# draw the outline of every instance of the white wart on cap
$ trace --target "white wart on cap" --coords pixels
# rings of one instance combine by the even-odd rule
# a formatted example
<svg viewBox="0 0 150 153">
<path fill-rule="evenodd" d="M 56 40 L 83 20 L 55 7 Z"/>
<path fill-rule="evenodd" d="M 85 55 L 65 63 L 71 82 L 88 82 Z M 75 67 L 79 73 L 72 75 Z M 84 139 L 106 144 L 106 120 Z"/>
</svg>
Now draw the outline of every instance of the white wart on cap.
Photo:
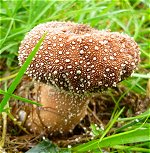
<svg viewBox="0 0 150 153">
<path fill-rule="evenodd" d="M 35 57 L 28 69 L 27 74 L 35 79 L 45 83 L 51 84 L 61 89 L 68 90 L 77 93 L 92 92 L 116 85 L 119 82 L 130 75 L 136 67 L 139 61 L 139 48 L 136 42 L 132 38 L 125 34 L 121 34 L 117 32 L 99 31 L 90 27 L 86 25 L 73 23 L 74 22 L 49 22 L 47 23 L 41 24 L 32 29 L 25 37 L 20 46 L 19 51 L 19 56 L 20 66 L 24 63 L 26 59 L 44 33 L 47 32 L 47 35 Z"/>
</svg>

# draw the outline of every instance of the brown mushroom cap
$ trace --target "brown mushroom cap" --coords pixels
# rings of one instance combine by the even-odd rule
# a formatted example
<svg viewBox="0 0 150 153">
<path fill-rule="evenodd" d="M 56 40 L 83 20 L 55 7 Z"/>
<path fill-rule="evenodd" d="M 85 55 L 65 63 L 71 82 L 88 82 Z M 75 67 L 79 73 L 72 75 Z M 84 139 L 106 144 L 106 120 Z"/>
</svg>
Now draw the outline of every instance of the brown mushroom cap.
<svg viewBox="0 0 150 153">
<path fill-rule="evenodd" d="M 41 24 L 32 29 L 25 37 L 20 46 L 19 51 L 19 56 L 20 66 L 24 63 L 26 59 L 44 33 L 47 32 L 47 35 L 35 57 L 28 69 L 27 74 L 32 77 L 45 83 L 51 84 L 62 89 L 71 91 L 77 93 L 83 93 L 87 91 L 92 92 L 96 90 L 100 90 L 107 87 L 116 86 L 116 84 L 125 78 L 131 75 L 131 74 L 136 67 L 139 61 L 139 48 L 136 42 L 132 38 L 127 35 L 116 32 L 103 31 L 99 31 L 90 27 L 86 25 L 73 23 L 74 22 L 50 22 Z"/>
</svg>

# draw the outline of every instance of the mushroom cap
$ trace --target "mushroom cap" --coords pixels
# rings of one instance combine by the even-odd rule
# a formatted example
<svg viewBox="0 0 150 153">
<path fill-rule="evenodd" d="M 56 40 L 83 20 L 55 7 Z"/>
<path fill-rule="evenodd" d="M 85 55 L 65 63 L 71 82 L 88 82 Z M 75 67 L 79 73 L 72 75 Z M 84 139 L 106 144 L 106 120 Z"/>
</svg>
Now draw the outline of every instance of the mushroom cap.
<svg viewBox="0 0 150 153">
<path fill-rule="evenodd" d="M 130 37 L 128 35 L 116 32 L 104 31 L 100 31 L 83 24 L 78 24 L 71 22 L 49 22 L 42 24 L 40 24 L 31 30 L 25 37 L 20 46 L 19 51 L 19 64 L 22 65 L 25 61 L 29 54 L 34 48 L 37 43 L 44 33 L 47 32 L 45 39 L 39 49 L 39 50 L 33 60 L 26 72 L 28 75 L 42 82 L 50 84 L 59 88 L 60 89 L 68 90 L 77 93 L 93 92 L 99 90 L 109 87 L 114 86 L 119 82 L 130 75 L 136 67 L 139 62 L 139 48 L 136 42 Z"/>
</svg>

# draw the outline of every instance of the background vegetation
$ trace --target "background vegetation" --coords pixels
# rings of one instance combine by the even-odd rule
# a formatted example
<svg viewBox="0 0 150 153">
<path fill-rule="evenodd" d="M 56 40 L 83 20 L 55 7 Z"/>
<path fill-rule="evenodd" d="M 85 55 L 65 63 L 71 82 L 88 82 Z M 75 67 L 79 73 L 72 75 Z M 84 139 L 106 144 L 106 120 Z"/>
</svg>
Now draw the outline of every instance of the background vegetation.
<svg viewBox="0 0 150 153">
<path fill-rule="evenodd" d="M 1 104 L 1 114 L 4 110 L 4 106 L 8 101 L 16 87 L 18 83 L 13 82 L 16 76 L 21 77 L 23 75 L 23 71 L 18 75 L 19 68 L 17 58 L 18 52 L 18 48 L 22 39 L 24 38 L 25 34 L 38 24 L 49 21 L 71 21 L 88 24 L 97 29 L 109 29 L 112 31 L 116 31 L 126 33 L 132 37 L 133 37 L 140 47 L 141 57 L 141 61 L 136 72 L 130 78 L 120 84 L 126 88 L 126 92 L 121 94 L 118 100 L 112 99 L 113 103 L 115 103 L 115 108 L 110 119 L 110 120 L 103 130 L 101 128 L 97 129 L 95 125 L 91 124 L 91 130 L 94 136 L 94 140 L 87 140 L 85 144 L 78 144 L 68 148 L 66 152 L 74 151 L 75 152 L 86 152 L 91 149 L 94 152 L 99 152 L 105 149 L 114 152 L 119 152 L 120 150 L 123 152 L 149 152 L 150 146 L 150 131 L 150 118 L 149 120 L 150 113 L 149 104 L 142 112 L 144 113 L 131 117 L 126 117 L 122 114 L 123 110 L 121 106 L 119 107 L 121 99 L 131 92 L 135 94 L 138 98 L 142 97 L 142 103 L 150 103 L 150 41 L 150 4 L 149 0 L 75 0 L 66 0 L 62 1 L 50 0 L 0 0 L 0 31 L 0 79 L 1 83 L 0 86 L 2 90 L 0 90 L 1 98 L 3 101 L 3 107 Z M 63 152 L 63 150 L 54 145 L 47 139 L 34 148 L 37 152 L 44 149 L 50 152 Z M 5 149 L 10 152 L 12 152 L 5 147 L 5 143 L 1 140 L 0 149 L 4 151 Z M 0 139 L 4 140 L 3 134 L 4 130 L 1 129 L 0 135 L 1 133 Z M 8 87 L 11 81 L 14 85 L 12 90 Z M 9 89 L 11 93 L 9 92 L 9 98 L 5 99 Z M 118 128 L 115 124 L 122 124 L 122 127 Z M 0 126 L 2 129 L 2 117 L 1 115 Z M 109 95 L 113 97 L 112 93 L 109 91 Z M 6 115 L 10 117 L 7 111 Z M 8 105 L 7 109 L 9 109 Z"/>
</svg>

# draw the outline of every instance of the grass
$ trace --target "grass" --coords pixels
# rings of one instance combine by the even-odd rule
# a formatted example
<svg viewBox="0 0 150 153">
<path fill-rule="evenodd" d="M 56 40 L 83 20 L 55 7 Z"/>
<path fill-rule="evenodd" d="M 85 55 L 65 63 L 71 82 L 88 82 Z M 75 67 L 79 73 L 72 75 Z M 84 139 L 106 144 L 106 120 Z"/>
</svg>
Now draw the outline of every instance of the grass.
<svg viewBox="0 0 150 153">
<path fill-rule="evenodd" d="M 103 29 L 111 29 L 111 31 L 117 31 L 125 33 L 133 37 L 140 47 L 141 55 L 141 61 L 139 65 L 139 69 L 128 79 L 120 83 L 120 84 L 126 88 L 126 92 L 122 93 L 117 100 L 113 93 L 113 89 L 109 91 L 109 94 L 112 98 L 112 102 L 115 103 L 115 107 L 112 113 L 110 120 L 104 130 L 93 127 L 91 130 L 94 136 L 94 140 L 87 140 L 85 144 L 80 143 L 76 146 L 74 146 L 70 149 L 64 149 L 68 152 L 86 152 L 92 148 L 94 152 L 102 152 L 104 148 L 110 152 L 149 152 L 150 146 L 150 118 L 149 120 L 150 110 L 144 110 L 143 114 L 137 115 L 138 116 L 125 117 L 123 113 L 125 108 L 122 108 L 120 104 L 123 98 L 124 98 L 131 92 L 137 95 L 137 97 L 145 97 L 150 99 L 150 95 L 148 91 L 150 91 L 150 86 L 148 83 L 150 79 L 150 34 L 149 36 L 150 30 L 149 26 L 150 15 L 149 17 L 150 10 L 149 6 L 150 4 L 148 0 L 91 0 L 87 1 L 73 0 L 58 1 L 54 0 L 29 0 L 25 1 L 21 0 L 11 0 L 7 1 L 1 0 L 0 11 L 1 16 L 0 19 L 1 26 L 0 27 L 0 68 L 1 82 L 0 86 L 1 88 L 0 92 L 2 99 L 0 106 L 0 112 L 3 114 L 6 110 L 5 119 L 6 122 L 6 115 L 10 116 L 8 110 L 10 110 L 9 103 L 9 99 L 11 98 L 19 99 L 26 102 L 33 103 L 33 102 L 13 94 L 26 69 L 34 55 L 31 55 L 25 65 L 21 69 L 18 65 L 17 54 L 18 56 L 18 48 L 22 39 L 23 39 L 26 33 L 39 23 L 56 20 L 59 21 L 73 21 L 79 23 L 85 23 L 100 30 Z M 123 127 L 117 127 L 116 124 L 121 124 Z M 4 142 L 0 149 L 5 148 Z M 36 47 L 34 54 L 38 50 L 38 46 Z M 39 146 L 42 150 L 45 145 Z M 55 150 L 61 152 L 62 150 L 57 149 Z M 3 137 L 6 133 L 1 137 L 4 139 Z M 11 81 L 11 85 L 9 85 Z"/>
<path fill-rule="evenodd" d="M 32 61 L 33 57 L 37 54 L 36 53 L 38 50 L 40 46 L 46 35 L 46 33 L 37 44 L 34 49 L 30 54 L 23 65 L 22 66 L 19 71 L 17 75 L 10 86 L 7 91 L 7 95 L 6 93 L 3 99 L 0 104 L 0 112 L 1 112 L 5 111 L 3 109 L 9 100 L 11 96 L 12 92 L 13 93 L 17 86 L 20 82 L 26 70 Z"/>
</svg>

